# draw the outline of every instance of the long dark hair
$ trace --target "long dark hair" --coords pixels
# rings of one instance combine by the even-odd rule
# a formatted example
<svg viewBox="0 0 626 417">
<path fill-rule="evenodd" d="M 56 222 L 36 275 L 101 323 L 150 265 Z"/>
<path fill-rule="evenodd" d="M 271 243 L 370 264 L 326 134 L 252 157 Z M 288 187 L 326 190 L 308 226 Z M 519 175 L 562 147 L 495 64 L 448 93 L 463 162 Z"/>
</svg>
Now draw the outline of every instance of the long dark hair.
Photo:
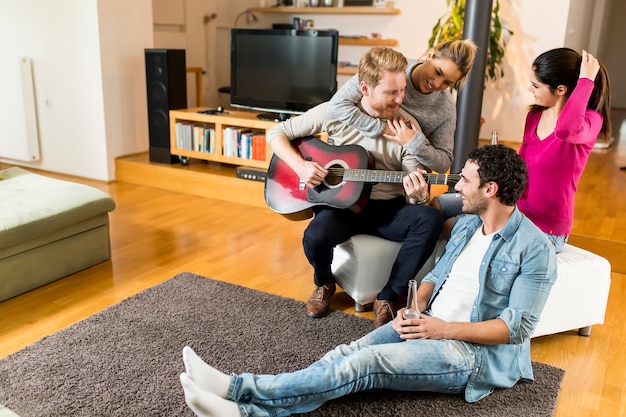
<svg viewBox="0 0 626 417">
<path fill-rule="evenodd" d="M 582 57 L 577 51 L 569 48 L 557 48 L 545 52 L 538 56 L 534 61 L 532 67 L 535 73 L 536 78 L 542 83 L 547 85 L 552 92 L 562 85 L 568 89 L 566 95 L 568 99 L 570 95 L 576 86 L 579 76 Z M 600 64 L 600 69 L 594 81 L 594 87 L 588 103 L 587 108 L 597 111 L 603 116 L 603 125 L 600 132 L 608 138 L 612 134 L 610 118 L 610 87 L 608 74 L 604 65 Z M 530 105 L 530 111 L 545 110 L 546 106 Z"/>
</svg>

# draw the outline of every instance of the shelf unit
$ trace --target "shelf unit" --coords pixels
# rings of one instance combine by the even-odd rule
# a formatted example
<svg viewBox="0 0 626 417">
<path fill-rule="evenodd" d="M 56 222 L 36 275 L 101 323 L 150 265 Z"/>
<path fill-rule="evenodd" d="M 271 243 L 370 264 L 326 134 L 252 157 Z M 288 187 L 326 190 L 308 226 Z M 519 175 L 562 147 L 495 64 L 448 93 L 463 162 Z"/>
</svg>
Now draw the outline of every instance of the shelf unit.
<svg viewBox="0 0 626 417">
<path fill-rule="evenodd" d="M 365 46 L 390 46 L 390 47 L 398 45 L 398 41 L 394 39 L 378 39 L 363 37 L 354 38 L 352 37 L 345 37 L 339 36 L 339 45 Z"/>
<path fill-rule="evenodd" d="M 345 75 L 352 76 L 358 73 L 358 68 L 353 66 L 349 66 L 347 67 L 341 67 L 337 69 L 337 74 L 340 75 Z"/>
<path fill-rule="evenodd" d="M 262 120 L 256 116 L 260 113 L 254 112 L 235 111 L 229 109 L 220 114 L 205 114 L 197 112 L 208 108 L 198 107 L 169 111 L 170 125 L 170 153 L 180 157 L 183 164 L 188 163 L 189 158 L 257 168 L 267 169 L 271 155 L 271 148 L 266 143 L 264 160 L 250 159 L 223 155 L 224 143 L 224 128 L 233 127 L 251 129 L 264 134 L 278 122 Z M 178 148 L 176 126 L 178 122 L 189 124 L 195 124 L 215 129 L 215 153 L 194 150 Z"/>
<path fill-rule="evenodd" d="M 259 7 L 249 9 L 253 12 L 262 13 L 287 14 L 308 14 L 361 15 L 395 15 L 400 14 L 400 9 L 395 8 L 393 2 L 388 2 L 386 7 L 362 6 L 326 7 Z M 350 46 L 383 46 L 394 47 L 398 45 L 398 41 L 394 39 L 375 39 L 364 37 L 360 38 L 344 37 L 339 37 L 339 45 Z M 357 73 L 357 67 L 340 67 L 337 71 L 337 75 L 346 75 L 351 76 Z"/>
<path fill-rule="evenodd" d="M 256 7 L 248 9 L 253 12 L 260 13 L 291 14 L 348 14 L 352 15 L 356 14 L 365 15 L 395 15 L 400 14 L 400 9 L 395 8 L 393 2 L 388 2 L 386 7 L 362 6 L 327 7 Z"/>
</svg>

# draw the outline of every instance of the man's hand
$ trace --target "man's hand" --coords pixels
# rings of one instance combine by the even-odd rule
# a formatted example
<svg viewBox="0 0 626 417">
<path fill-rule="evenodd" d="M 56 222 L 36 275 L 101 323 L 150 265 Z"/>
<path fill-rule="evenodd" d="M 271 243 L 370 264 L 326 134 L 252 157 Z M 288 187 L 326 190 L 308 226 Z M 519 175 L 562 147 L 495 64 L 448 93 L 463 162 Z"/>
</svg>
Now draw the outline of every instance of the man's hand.
<svg viewBox="0 0 626 417">
<path fill-rule="evenodd" d="M 313 188 L 319 185 L 324 179 L 328 172 L 325 168 L 316 162 L 304 159 L 300 153 L 293 148 L 287 136 L 280 134 L 271 139 L 270 145 L 275 154 L 291 168 L 298 176 L 302 182 L 306 184 L 309 188 Z"/>
<path fill-rule="evenodd" d="M 423 314 L 421 314 L 419 319 L 404 320 L 403 315 L 404 309 L 401 309 L 392 323 L 393 328 L 400 336 L 403 340 L 418 339 L 428 339 L 437 340 L 445 338 L 445 329 L 447 324 L 445 321 Z"/>
<path fill-rule="evenodd" d="M 410 142 L 417 132 L 421 130 L 421 127 L 414 121 L 410 122 L 403 119 L 392 119 L 387 121 L 387 123 L 383 132 L 383 137 L 388 140 L 402 146 Z"/>
<path fill-rule="evenodd" d="M 326 169 L 316 162 L 303 159 L 295 168 L 294 170 L 302 181 L 310 188 L 314 188 L 319 185 L 320 185 L 328 173 Z"/>
<path fill-rule="evenodd" d="M 419 319 L 404 320 L 403 315 L 404 309 L 401 309 L 392 323 L 392 328 L 399 334 L 400 338 L 405 340 L 416 339 L 427 339 L 438 340 L 442 339 L 459 340 L 467 342 L 493 345 L 509 343 L 509 332 L 507 326 L 503 320 L 499 318 L 478 322 L 448 322 L 425 314 L 421 314 Z"/>
<path fill-rule="evenodd" d="M 403 184 L 406 195 L 409 197 L 411 203 L 424 203 L 428 200 L 429 196 L 429 190 L 428 185 L 423 175 L 427 171 L 419 169 L 407 175 L 403 179 Z"/>
</svg>

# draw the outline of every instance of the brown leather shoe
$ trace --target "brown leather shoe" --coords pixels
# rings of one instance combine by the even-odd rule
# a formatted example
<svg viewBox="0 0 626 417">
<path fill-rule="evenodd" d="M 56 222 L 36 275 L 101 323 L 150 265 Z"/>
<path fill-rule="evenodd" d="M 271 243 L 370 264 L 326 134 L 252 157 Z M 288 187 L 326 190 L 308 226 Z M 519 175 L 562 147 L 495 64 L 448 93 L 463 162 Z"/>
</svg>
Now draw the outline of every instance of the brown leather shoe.
<svg viewBox="0 0 626 417">
<path fill-rule="evenodd" d="M 373 304 L 373 308 L 375 316 L 375 326 L 376 328 L 380 327 L 393 320 L 395 316 L 396 309 L 395 308 L 394 302 L 387 300 L 380 300 L 376 299 Z"/>
<path fill-rule="evenodd" d="M 306 305 L 307 315 L 313 318 L 319 318 L 324 316 L 328 313 L 329 307 L 329 298 L 335 293 L 336 289 L 335 283 L 330 283 L 320 287 L 316 287 L 309 299 Z"/>
</svg>

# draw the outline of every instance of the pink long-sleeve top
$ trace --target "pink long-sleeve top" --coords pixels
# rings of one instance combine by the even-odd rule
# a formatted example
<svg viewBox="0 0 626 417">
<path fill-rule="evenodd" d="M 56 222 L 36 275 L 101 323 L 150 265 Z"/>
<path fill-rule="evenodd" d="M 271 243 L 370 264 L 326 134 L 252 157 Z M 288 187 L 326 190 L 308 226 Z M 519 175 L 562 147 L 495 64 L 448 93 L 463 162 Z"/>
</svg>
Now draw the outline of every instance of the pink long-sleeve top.
<svg viewBox="0 0 626 417">
<path fill-rule="evenodd" d="M 588 101 L 594 87 L 594 82 L 586 78 L 580 78 L 559 116 L 554 131 L 542 141 L 536 133 L 542 111 L 529 112 L 526 121 L 523 140 L 519 153 L 526 162 L 528 170 L 528 184 L 518 203 L 519 209 L 545 233 L 556 235 L 570 235 L 572 226 L 574 211 L 574 197 L 578 184 L 603 123 L 603 116 L 598 112 L 587 108 Z"/>
</svg>

